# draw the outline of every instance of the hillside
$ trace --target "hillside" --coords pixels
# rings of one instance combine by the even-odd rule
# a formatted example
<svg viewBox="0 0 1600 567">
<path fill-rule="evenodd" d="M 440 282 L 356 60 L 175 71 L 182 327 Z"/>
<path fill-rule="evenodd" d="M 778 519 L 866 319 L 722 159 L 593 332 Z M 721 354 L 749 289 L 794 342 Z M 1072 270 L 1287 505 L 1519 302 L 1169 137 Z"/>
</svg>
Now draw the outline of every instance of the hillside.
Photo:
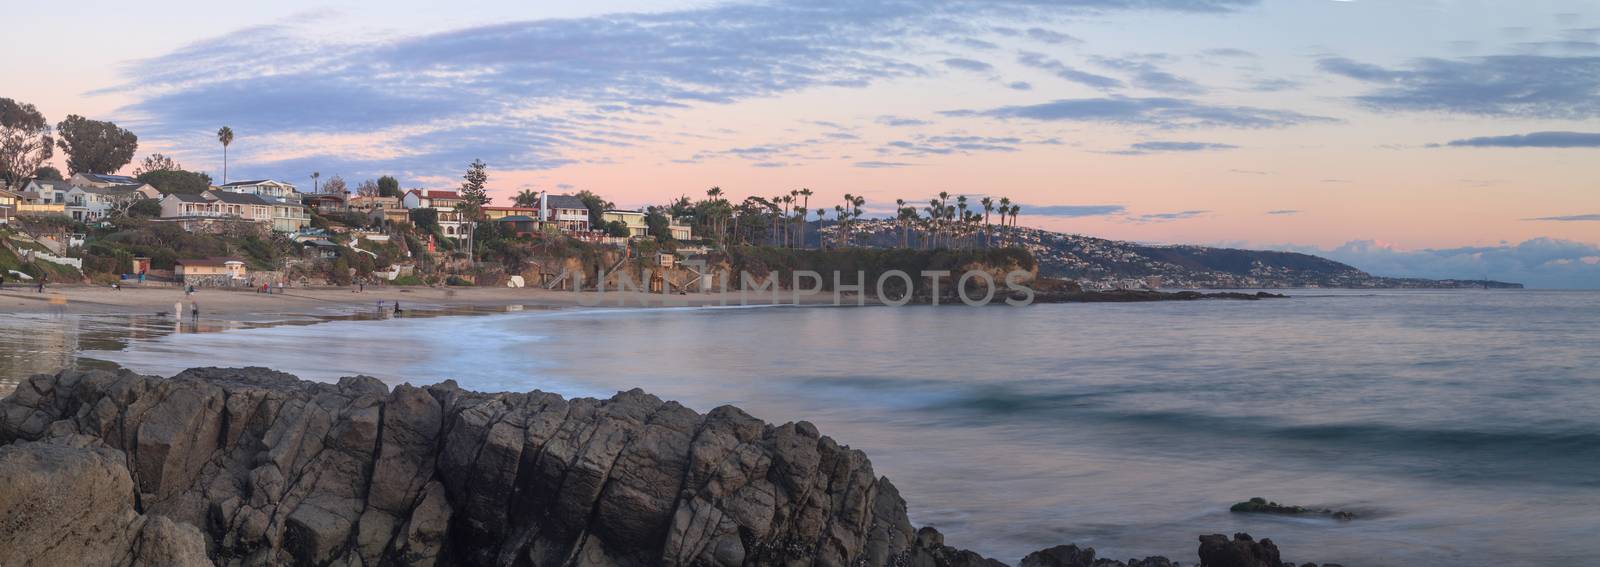
<svg viewBox="0 0 1600 567">
<path fill-rule="evenodd" d="M 1347 264 L 1312 255 L 1292 252 L 1249 250 L 1188 245 L 1161 246 L 1096 238 L 1023 227 L 996 230 L 996 242 L 1019 243 L 1035 256 L 1042 276 L 1079 280 L 1086 288 L 1151 287 L 1196 289 L 1215 288 L 1319 288 L 1394 289 L 1401 288 L 1522 288 L 1521 284 L 1478 280 L 1439 280 L 1374 276 Z M 898 225 L 886 220 L 859 221 L 853 231 L 855 242 L 875 246 L 896 246 L 901 240 Z M 835 227 L 825 226 L 820 232 L 830 235 Z"/>
</svg>

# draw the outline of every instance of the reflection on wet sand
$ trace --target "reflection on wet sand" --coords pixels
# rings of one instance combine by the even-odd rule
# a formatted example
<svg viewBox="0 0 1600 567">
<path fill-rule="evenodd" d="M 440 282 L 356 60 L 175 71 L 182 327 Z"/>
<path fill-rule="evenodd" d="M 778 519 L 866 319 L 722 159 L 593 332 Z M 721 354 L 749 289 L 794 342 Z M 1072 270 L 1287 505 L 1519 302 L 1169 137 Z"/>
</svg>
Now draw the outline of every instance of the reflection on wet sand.
<svg viewBox="0 0 1600 567">
<path fill-rule="evenodd" d="M 553 309 L 545 306 L 510 305 L 498 307 L 463 306 L 405 306 L 397 313 L 392 303 L 379 303 L 370 308 L 335 314 L 298 316 L 270 322 L 174 317 L 166 313 L 142 315 L 10 314 L 0 319 L 0 396 L 9 395 L 21 381 L 35 374 L 59 372 L 64 369 L 93 368 L 117 368 L 112 362 L 77 356 L 81 351 L 122 350 L 129 342 L 149 340 L 176 333 L 211 333 L 250 328 L 309 325 L 330 321 L 356 321 L 474 315 Z M 196 361 L 195 366 L 204 366 L 204 361 Z"/>
</svg>

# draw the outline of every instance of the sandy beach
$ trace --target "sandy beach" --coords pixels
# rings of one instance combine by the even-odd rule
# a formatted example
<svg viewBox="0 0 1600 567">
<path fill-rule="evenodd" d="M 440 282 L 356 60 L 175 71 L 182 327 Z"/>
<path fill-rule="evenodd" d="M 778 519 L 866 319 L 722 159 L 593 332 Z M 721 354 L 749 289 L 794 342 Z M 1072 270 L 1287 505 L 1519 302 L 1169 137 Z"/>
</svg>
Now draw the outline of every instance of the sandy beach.
<svg viewBox="0 0 1600 567">
<path fill-rule="evenodd" d="M 117 290 L 101 286 L 73 285 L 49 285 L 42 294 L 30 286 L 8 284 L 0 292 L 0 313 L 49 313 L 95 315 L 141 315 L 170 314 L 179 301 L 187 313 L 197 302 L 201 318 L 241 321 L 267 321 L 300 316 L 331 315 L 378 308 L 391 309 L 397 301 L 402 309 L 424 311 L 458 308 L 496 309 L 511 306 L 550 307 L 665 307 L 738 305 L 740 295 L 716 293 L 667 296 L 629 292 L 584 293 L 582 299 L 572 292 L 529 288 L 449 287 L 344 287 L 290 288 L 281 293 L 264 294 L 249 290 L 202 288 L 190 295 L 180 288 L 130 286 Z M 813 305 L 832 304 L 831 293 L 801 294 L 799 303 Z M 771 296 L 750 295 L 750 304 L 766 304 Z M 787 291 L 779 296 L 783 302 L 793 302 L 794 296 Z M 853 295 L 844 303 L 854 304 Z"/>
</svg>

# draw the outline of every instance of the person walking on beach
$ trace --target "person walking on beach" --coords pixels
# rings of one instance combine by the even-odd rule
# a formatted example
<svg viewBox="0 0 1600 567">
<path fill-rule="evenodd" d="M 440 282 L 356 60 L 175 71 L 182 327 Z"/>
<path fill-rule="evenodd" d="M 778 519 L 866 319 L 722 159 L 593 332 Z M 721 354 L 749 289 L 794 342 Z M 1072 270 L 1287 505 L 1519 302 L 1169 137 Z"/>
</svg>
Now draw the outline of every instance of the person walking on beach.
<svg viewBox="0 0 1600 567">
<path fill-rule="evenodd" d="M 44 294 L 45 286 L 48 280 L 48 275 L 43 273 L 37 283 L 37 293 Z"/>
<path fill-rule="evenodd" d="M 197 323 L 200 311 L 197 302 L 191 302 L 191 312 L 192 320 Z"/>
<path fill-rule="evenodd" d="M 182 304 L 181 300 L 174 304 L 173 318 L 177 321 L 181 321 L 181 317 L 183 313 Z"/>
<path fill-rule="evenodd" d="M 0 290 L 4 290 L 4 282 L 5 282 L 3 274 L 0 274 Z"/>
<path fill-rule="evenodd" d="M 138 283 L 141 285 L 145 282 L 146 270 L 141 269 L 138 274 Z"/>
</svg>

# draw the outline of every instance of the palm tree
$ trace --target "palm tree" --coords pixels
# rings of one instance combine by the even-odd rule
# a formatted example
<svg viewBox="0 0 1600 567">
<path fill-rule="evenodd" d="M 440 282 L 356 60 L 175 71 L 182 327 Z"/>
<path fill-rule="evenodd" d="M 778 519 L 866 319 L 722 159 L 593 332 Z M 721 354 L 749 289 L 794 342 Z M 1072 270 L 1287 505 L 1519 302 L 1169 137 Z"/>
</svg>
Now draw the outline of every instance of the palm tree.
<svg viewBox="0 0 1600 567">
<path fill-rule="evenodd" d="M 539 200 L 539 193 L 529 189 L 523 189 L 516 194 L 514 198 L 514 204 L 519 207 L 532 207 L 536 206 Z"/>
<path fill-rule="evenodd" d="M 992 239 L 989 226 L 990 224 L 990 214 L 994 209 L 994 202 L 992 198 L 987 196 L 979 200 L 984 209 L 984 224 L 985 248 L 989 248 L 992 243 Z"/>
<path fill-rule="evenodd" d="M 813 193 L 811 189 L 803 188 L 797 192 L 802 198 L 801 217 L 799 231 L 799 243 L 801 248 L 804 248 L 806 243 L 805 236 L 805 230 L 807 222 L 806 218 L 809 211 L 809 198 Z"/>
<path fill-rule="evenodd" d="M 314 189 L 313 193 L 319 193 L 320 191 L 318 183 L 320 176 L 320 172 L 315 171 L 311 173 L 311 177 L 314 183 Z"/>
<path fill-rule="evenodd" d="M 1010 214 L 1012 218 L 1011 225 L 1013 228 L 1014 233 L 1017 225 L 1017 217 L 1022 207 L 1018 204 L 1014 204 L 1010 206 Z"/>
<path fill-rule="evenodd" d="M 228 147 L 234 139 L 234 134 L 230 127 L 224 126 L 217 131 L 217 140 L 222 144 L 224 151 L 224 164 L 223 183 L 227 184 L 227 178 L 228 164 L 227 151 Z"/>
</svg>

